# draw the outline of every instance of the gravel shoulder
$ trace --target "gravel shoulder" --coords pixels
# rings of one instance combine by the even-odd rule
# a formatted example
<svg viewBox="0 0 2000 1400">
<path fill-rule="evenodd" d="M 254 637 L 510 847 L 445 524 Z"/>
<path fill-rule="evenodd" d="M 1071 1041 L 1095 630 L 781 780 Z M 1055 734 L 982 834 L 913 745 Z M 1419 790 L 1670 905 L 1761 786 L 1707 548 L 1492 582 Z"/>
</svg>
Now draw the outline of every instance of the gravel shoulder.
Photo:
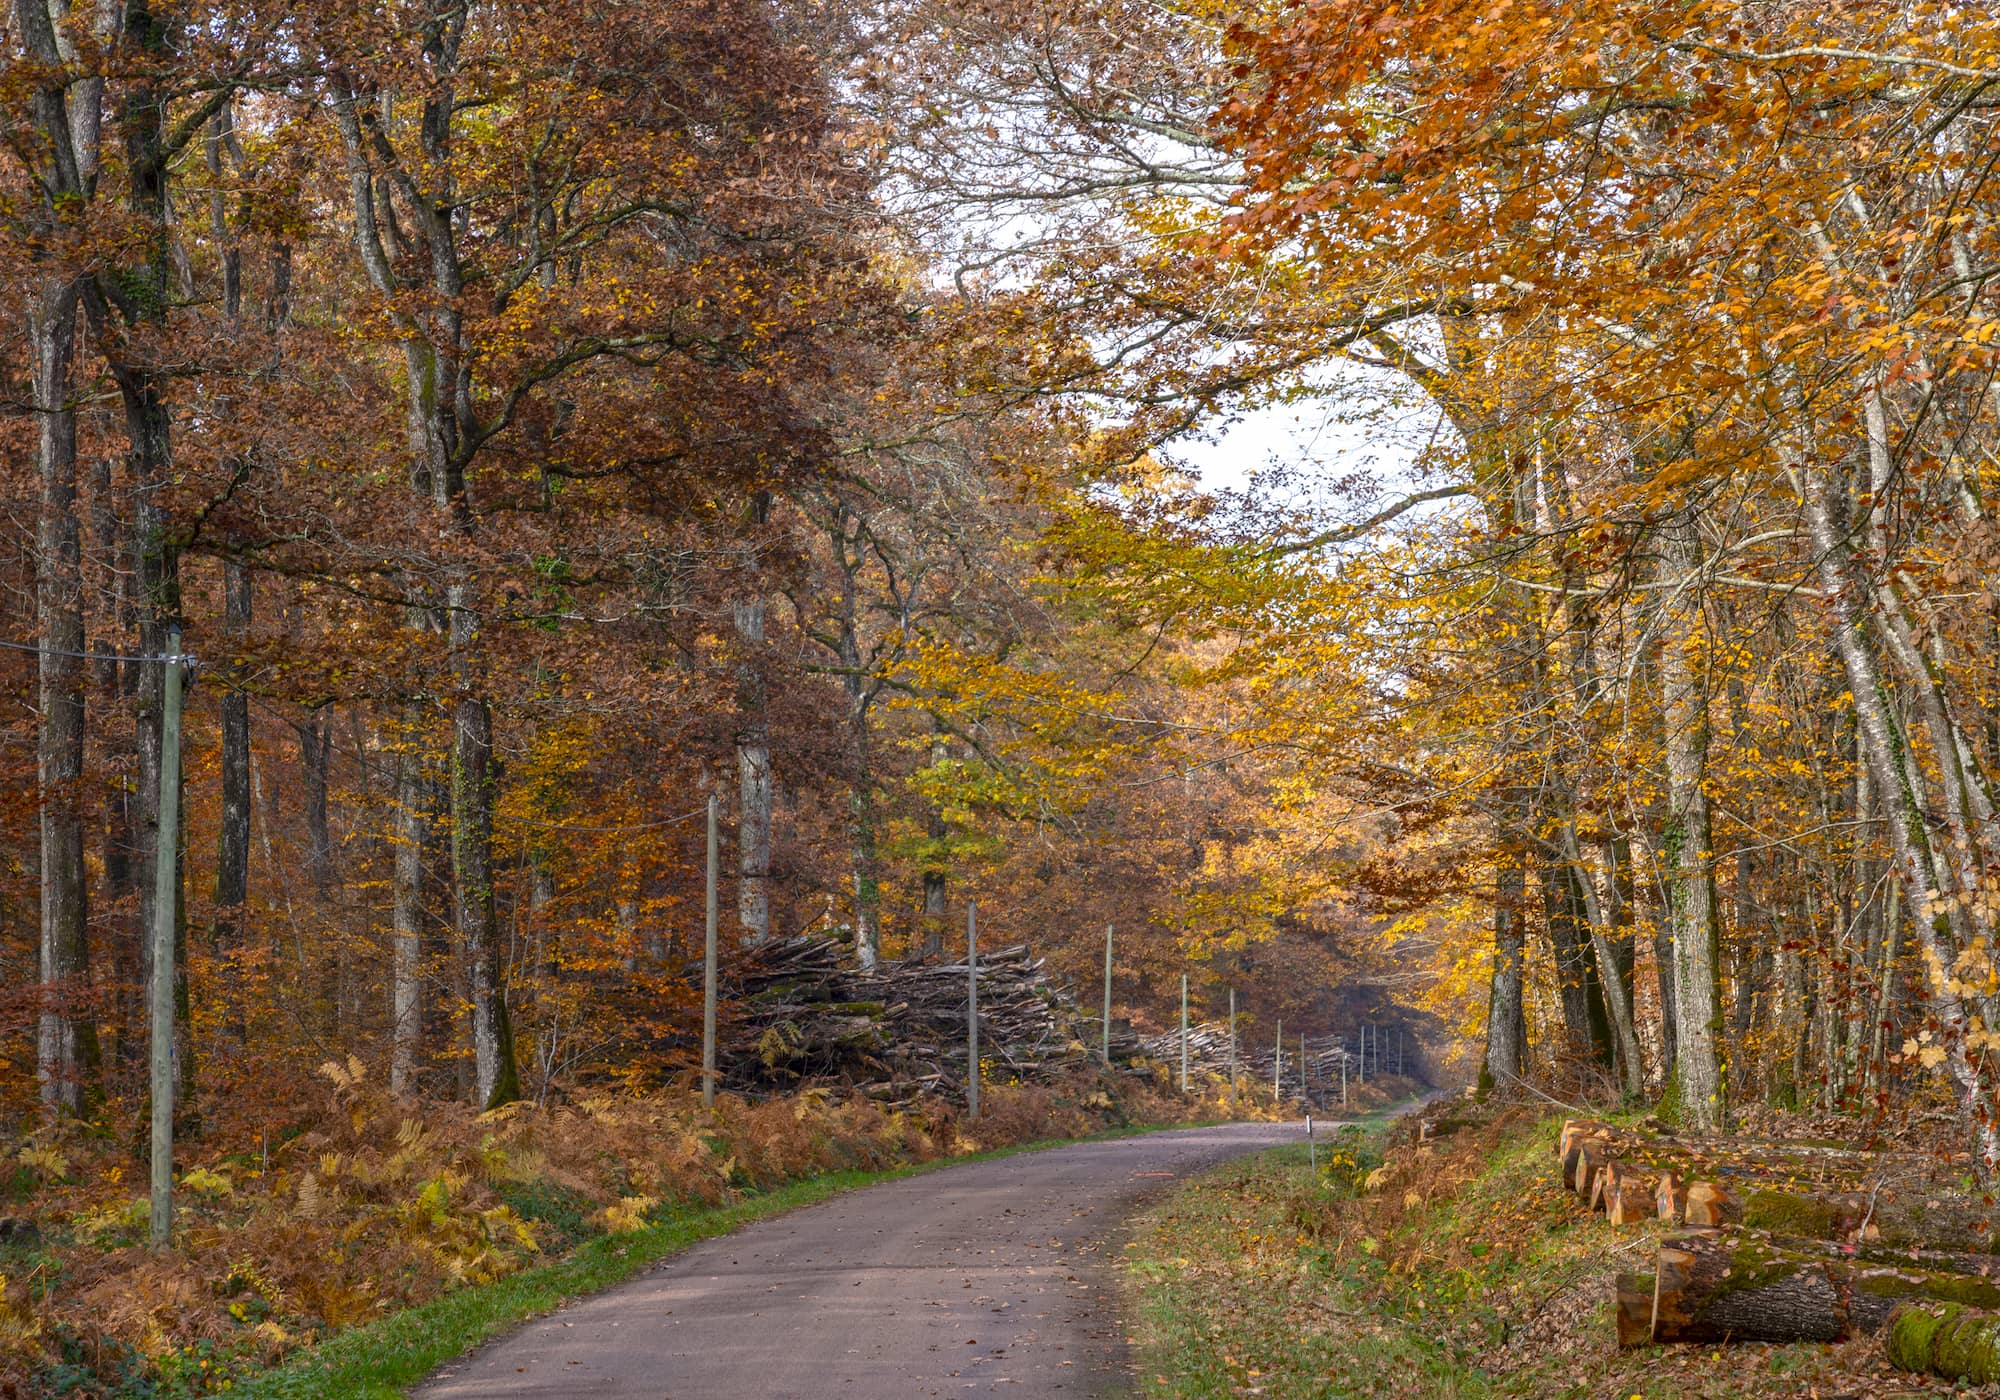
<svg viewBox="0 0 2000 1400">
<path fill-rule="evenodd" d="M 468 1400 L 472 1397 L 644 1397 L 650 1400 L 786 1400 L 790 1397 L 1014 1395 L 1097 1396 L 1130 1394 L 1133 1384 L 1112 1249 L 1126 1220 L 1145 1203 L 1207 1166 L 1297 1138 L 1299 1125 L 1256 1123 L 1164 1132 L 1022 1154 L 889 1182 L 755 1224 L 682 1253 L 616 1289 L 567 1306 L 447 1367 L 413 1393 L 423 1400 Z"/>
</svg>

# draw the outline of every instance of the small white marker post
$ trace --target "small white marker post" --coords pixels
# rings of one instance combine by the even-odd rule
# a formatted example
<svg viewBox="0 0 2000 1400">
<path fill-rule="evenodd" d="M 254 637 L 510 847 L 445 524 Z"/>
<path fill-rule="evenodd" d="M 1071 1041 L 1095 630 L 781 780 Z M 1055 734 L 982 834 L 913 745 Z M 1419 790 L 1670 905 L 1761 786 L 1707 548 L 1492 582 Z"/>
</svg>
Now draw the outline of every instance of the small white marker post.
<svg viewBox="0 0 2000 1400">
<path fill-rule="evenodd" d="M 1316 1160 L 1316 1145 L 1314 1139 L 1314 1128 L 1313 1117 L 1309 1109 L 1306 1118 L 1306 1127 L 1309 1149 L 1309 1167 L 1317 1181 Z"/>
</svg>

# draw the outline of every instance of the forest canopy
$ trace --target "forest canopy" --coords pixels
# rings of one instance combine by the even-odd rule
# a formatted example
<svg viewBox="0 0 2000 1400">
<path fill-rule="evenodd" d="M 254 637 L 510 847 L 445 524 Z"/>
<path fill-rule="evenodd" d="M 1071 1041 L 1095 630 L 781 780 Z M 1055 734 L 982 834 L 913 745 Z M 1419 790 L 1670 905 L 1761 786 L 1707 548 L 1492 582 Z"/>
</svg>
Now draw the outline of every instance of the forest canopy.
<svg viewBox="0 0 2000 1400">
<path fill-rule="evenodd" d="M 317 1095 L 313 1067 L 353 1055 L 396 1095 L 488 1109 L 604 1089 L 689 1085 L 699 1062 L 706 810 L 720 807 L 726 959 L 800 935 L 834 940 L 853 963 L 957 956 L 970 901 L 992 946 L 1025 942 L 1078 989 L 1095 988 L 1108 923 L 1117 1016 L 1163 1030 L 1189 976 L 1198 1020 L 1236 991 L 1256 1024 L 1332 1035 L 1389 1022 L 1467 1079 L 1647 1101 L 1705 1128 L 1752 1104 L 1948 1114 L 2000 1160 L 2000 706 L 1995 489 L 2000 22 L 1961 5 L 1378 0 L 1261 4 L 820 3 L 71 4 L 20 0 L 5 20 L 0 516 L 0 1106 L 24 1136 L 59 1120 L 141 1122 L 150 1024 L 171 1005 L 183 1132 L 229 1141 Z M 1315 413 L 1374 454 L 1262 461 L 1240 422 Z M 172 928 L 174 985 L 149 1001 L 155 927 Z M 170 672 L 192 657 L 184 722 L 168 725 Z"/>
</svg>

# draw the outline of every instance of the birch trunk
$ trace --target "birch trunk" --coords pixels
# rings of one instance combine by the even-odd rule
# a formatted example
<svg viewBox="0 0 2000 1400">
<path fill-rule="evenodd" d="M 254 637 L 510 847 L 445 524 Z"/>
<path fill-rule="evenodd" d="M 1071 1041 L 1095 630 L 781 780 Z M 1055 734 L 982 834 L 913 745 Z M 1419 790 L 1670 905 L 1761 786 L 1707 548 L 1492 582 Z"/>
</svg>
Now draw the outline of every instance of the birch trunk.
<svg viewBox="0 0 2000 1400">
<path fill-rule="evenodd" d="M 1965 1006 L 1945 976 L 1958 954 L 1922 802 L 1923 782 L 1904 736 L 1872 648 L 1863 600 L 1868 595 L 1856 575 L 1844 519 L 1846 512 L 1831 473 L 1823 465 L 1807 465 L 1802 475 L 1805 516 L 1817 559 L 1819 582 L 1833 612 L 1833 640 L 1846 674 L 1864 754 L 1873 772 L 1873 787 L 1888 825 L 1920 952 L 1926 963 L 1931 1004 L 1944 1029 L 1945 1065 L 1978 1136 L 1979 1154 L 1988 1177 L 2000 1159 L 2000 1133 L 1991 1116 L 1983 1059 L 1972 1058 L 1965 1043 L 1970 1026 Z"/>
</svg>

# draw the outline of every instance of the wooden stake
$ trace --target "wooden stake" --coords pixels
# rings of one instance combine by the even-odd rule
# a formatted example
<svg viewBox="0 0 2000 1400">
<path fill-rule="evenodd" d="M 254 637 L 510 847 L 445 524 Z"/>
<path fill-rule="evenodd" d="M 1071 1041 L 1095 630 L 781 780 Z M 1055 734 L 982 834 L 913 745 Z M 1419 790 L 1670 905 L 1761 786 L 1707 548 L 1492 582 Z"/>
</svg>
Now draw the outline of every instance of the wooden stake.
<svg viewBox="0 0 2000 1400">
<path fill-rule="evenodd" d="M 1229 990 L 1229 1057 L 1230 1079 L 1230 1102 L 1232 1114 L 1236 1111 L 1238 1103 L 1238 1076 L 1236 1030 L 1236 997 L 1235 990 L 1232 986 Z"/>
<path fill-rule="evenodd" d="M 172 1168 L 175 1085 L 175 937 L 181 782 L 181 743 L 184 659 L 180 654 L 181 632 L 176 626 L 167 632 L 167 654 L 161 661 L 164 671 L 160 773 L 157 812 L 154 923 L 152 930 L 152 982 L 149 990 L 151 1103 L 149 1241 L 154 1250 L 168 1247 L 172 1230 Z"/>
<path fill-rule="evenodd" d="M 1181 1090 L 1184 1094 L 1188 1091 L 1189 1068 L 1188 995 L 1188 981 L 1187 974 L 1183 973 L 1181 981 L 1181 1015 L 1180 1019 L 1181 1041 L 1181 1063 L 1180 1086 Z"/>
<path fill-rule="evenodd" d="M 702 1096 L 704 1107 L 712 1107 L 716 1088 L 716 1034 L 718 987 L 719 860 L 718 797 L 711 792 L 707 804 L 703 1028 L 702 1069 Z"/>
<path fill-rule="evenodd" d="M 1113 924 L 1107 924 L 1105 934 L 1105 948 L 1103 998 L 1103 1026 L 1101 1056 L 1101 1063 L 1108 1068 L 1110 1064 L 1112 983 L 1113 967 Z"/>
<path fill-rule="evenodd" d="M 979 1045 L 977 959 L 976 902 L 968 902 L 967 915 L 968 1016 L 967 1027 L 968 1065 L 968 1122 L 976 1122 L 979 1115 L 980 1083 L 981 1079 Z"/>
<path fill-rule="evenodd" d="M 1282 1019 L 1277 1022 L 1274 1056 L 1274 1077 L 1273 1082 L 1274 1100 L 1282 1100 L 1282 1057 L 1284 1045 L 1282 1030 Z"/>
</svg>

